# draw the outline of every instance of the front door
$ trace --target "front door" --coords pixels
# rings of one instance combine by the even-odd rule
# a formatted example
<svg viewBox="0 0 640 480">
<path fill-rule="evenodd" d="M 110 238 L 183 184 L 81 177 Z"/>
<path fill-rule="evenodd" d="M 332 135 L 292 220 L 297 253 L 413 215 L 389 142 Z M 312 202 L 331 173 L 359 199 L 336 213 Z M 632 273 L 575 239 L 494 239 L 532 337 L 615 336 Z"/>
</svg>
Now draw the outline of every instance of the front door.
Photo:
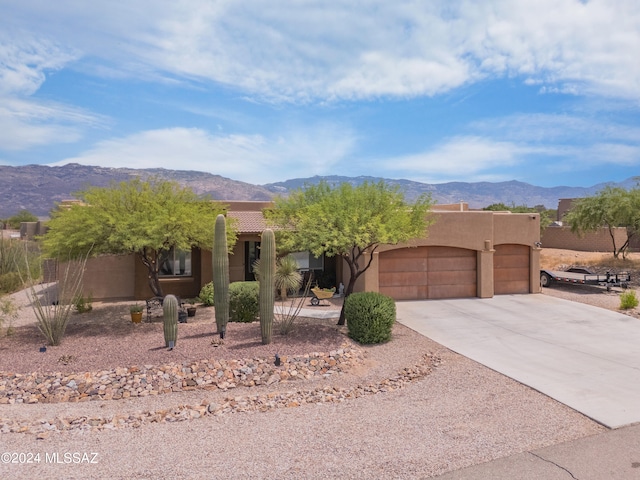
<svg viewBox="0 0 640 480">
<path fill-rule="evenodd" d="M 245 259 L 244 263 L 245 267 L 245 281 L 254 281 L 256 280 L 255 276 L 253 272 L 253 266 L 254 262 L 260 258 L 260 242 L 252 241 L 245 241 L 245 246 L 244 251 Z"/>
</svg>

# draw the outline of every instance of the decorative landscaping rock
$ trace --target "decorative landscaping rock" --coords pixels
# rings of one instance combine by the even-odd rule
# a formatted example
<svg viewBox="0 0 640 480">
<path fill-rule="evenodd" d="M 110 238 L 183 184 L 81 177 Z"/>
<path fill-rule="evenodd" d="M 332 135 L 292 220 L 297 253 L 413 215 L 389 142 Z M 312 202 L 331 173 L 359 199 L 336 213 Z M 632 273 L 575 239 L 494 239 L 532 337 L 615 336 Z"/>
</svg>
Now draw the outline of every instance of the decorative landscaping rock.
<svg viewBox="0 0 640 480">
<path fill-rule="evenodd" d="M 86 372 L 71 374 L 54 373 L 16 374 L 0 372 L 0 404 L 76 402 L 98 400 L 114 400 L 183 391 L 214 388 L 226 390 L 242 386 L 248 387 L 322 376 L 327 377 L 344 371 L 364 361 L 364 351 L 355 346 L 346 343 L 343 348 L 327 353 L 315 353 L 294 357 L 281 356 L 281 366 L 276 367 L 271 359 L 217 360 L 202 360 L 179 364 L 174 363 L 156 367 L 147 365 L 96 372 Z"/>
<path fill-rule="evenodd" d="M 28 433 L 35 434 L 37 438 L 45 439 L 52 432 L 64 432 L 79 433 L 129 427 L 136 428 L 153 423 L 186 421 L 208 416 L 219 416 L 232 413 L 253 412 L 262 412 L 282 408 L 295 408 L 306 404 L 327 403 L 336 403 L 369 395 L 385 393 L 401 389 L 413 382 L 424 377 L 440 364 L 439 358 L 428 354 L 423 357 L 423 361 L 417 365 L 405 368 L 395 376 L 370 385 L 358 385 L 352 388 L 345 389 L 328 386 L 304 391 L 300 390 L 296 391 L 279 393 L 274 392 L 251 396 L 227 397 L 220 403 L 213 403 L 205 399 L 198 405 L 180 405 L 169 409 L 141 412 L 129 415 L 114 415 L 103 417 L 88 417 L 43 419 L 34 421 L 19 421 L 8 419 L 0 419 L 0 433 Z M 350 353 L 345 351 L 342 359 Z M 316 358 L 313 353 L 309 358 Z"/>
</svg>

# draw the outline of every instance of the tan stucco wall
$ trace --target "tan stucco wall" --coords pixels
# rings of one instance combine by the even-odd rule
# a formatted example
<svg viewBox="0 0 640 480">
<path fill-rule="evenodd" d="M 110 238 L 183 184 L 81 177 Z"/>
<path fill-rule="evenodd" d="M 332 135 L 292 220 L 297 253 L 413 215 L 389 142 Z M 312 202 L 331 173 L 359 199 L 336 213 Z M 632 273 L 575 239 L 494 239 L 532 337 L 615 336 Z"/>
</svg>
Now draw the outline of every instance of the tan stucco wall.
<svg viewBox="0 0 640 480">
<path fill-rule="evenodd" d="M 371 266 L 356 282 L 355 291 L 378 291 L 379 266 L 378 253 L 399 248 L 418 246 L 447 246 L 473 250 L 477 251 L 477 296 L 483 298 L 492 297 L 494 293 L 493 260 L 494 246 L 500 244 L 517 244 L 526 245 L 531 248 L 530 281 L 531 293 L 539 293 L 539 250 L 535 243 L 540 241 L 540 222 L 538 214 L 514 214 L 506 212 L 470 211 L 452 208 L 449 212 L 443 208 L 431 214 L 435 221 L 429 229 L 427 237 L 396 245 L 381 245 L 374 254 Z M 343 269 L 342 282 L 347 286 L 350 276 L 348 265 L 343 260 Z M 368 255 L 361 263 L 368 261 Z"/>
<path fill-rule="evenodd" d="M 583 235 L 579 235 L 570 231 L 572 230 L 567 226 L 549 226 L 543 232 L 541 240 L 543 248 L 550 248 L 567 249 L 580 251 L 609 252 L 613 252 L 613 242 L 607 228 L 602 228 L 594 232 L 587 232 Z M 627 238 L 626 228 L 614 228 L 613 230 L 617 248 L 622 246 Z"/>
<path fill-rule="evenodd" d="M 87 260 L 83 281 L 83 294 L 86 298 L 89 294 L 94 299 L 131 299 L 134 295 L 135 279 L 134 275 L 135 267 L 134 268 L 135 259 L 134 255 L 107 255 L 94 258 Z M 59 272 L 64 269 L 64 265 L 60 265 Z"/>
</svg>

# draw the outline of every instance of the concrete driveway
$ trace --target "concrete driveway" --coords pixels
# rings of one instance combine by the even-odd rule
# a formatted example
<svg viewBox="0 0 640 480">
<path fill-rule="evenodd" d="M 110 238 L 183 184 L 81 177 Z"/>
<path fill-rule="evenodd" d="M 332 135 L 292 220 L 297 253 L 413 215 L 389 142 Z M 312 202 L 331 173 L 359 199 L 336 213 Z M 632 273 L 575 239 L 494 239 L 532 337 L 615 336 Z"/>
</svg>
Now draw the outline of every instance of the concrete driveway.
<svg viewBox="0 0 640 480">
<path fill-rule="evenodd" d="M 616 428 L 640 421 L 640 320 L 608 310 L 539 294 L 498 296 L 488 299 L 464 299 L 397 302 L 397 320 L 408 327 L 461 354 L 539 391 L 559 401 L 610 428 Z"/>
</svg>

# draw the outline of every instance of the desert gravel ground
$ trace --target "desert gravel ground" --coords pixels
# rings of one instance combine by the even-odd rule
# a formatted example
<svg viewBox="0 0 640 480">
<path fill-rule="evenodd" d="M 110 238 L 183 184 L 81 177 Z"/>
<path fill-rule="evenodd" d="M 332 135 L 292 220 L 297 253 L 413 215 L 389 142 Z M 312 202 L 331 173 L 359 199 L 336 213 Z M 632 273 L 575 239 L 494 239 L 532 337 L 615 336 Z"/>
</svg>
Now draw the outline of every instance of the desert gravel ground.
<svg viewBox="0 0 640 480">
<path fill-rule="evenodd" d="M 20 405 L 0 405 L 0 418 L 54 418 L 58 416 L 82 416 L 124 414 L 218 401 L 230 396 L 238 400 L 258 393 L 301 392 L 327 384 L 343 388 L 393 377 L 402 367 L 418 364 L 426 353 L 436 360 L 431 374 L 401 389 L 328 403 L 314 403 L 263 412 L 225 414 L 172 423 L 161 423 L 96 432 L 53 433 L 41 441 L 31 434 L 10 433 L 0 434 L 0 452 L 39 454 L 39 463 L 0 463 L 0 478 L 193 478 L 425 478 L 508 455 L 596 434 L 605 430 L 602 426 L 550 398 L 455 353 L 397 323 L 394 329 L 392 342 L 367 348 L 367 364 L 351 372 L 328 380 L 311 380 L 279 384 L 274 387 L 237 388 L 226 392 L 196 391 L 126 400 L 78 403 Z M 618 295 L 589 290 L 583 293 L 566 289 L 546 289 L 542 293 L 617 309 Z"/>
</svg>

